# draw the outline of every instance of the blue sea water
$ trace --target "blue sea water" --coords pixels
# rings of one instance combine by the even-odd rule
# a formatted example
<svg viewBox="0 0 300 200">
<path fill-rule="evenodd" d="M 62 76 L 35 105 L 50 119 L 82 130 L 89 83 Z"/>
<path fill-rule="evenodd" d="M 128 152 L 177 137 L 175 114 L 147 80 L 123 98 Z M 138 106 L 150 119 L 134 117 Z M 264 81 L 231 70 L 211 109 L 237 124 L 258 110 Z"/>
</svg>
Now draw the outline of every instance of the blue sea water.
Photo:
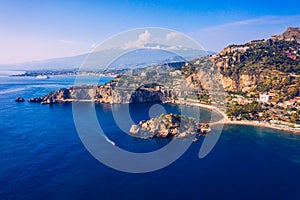
<svg viewBox="0 0 300 200">
<path fill-rule="evenodd" d="M 259 127 L 235 125 L 226 125 L 217 144 L 210 154 L 202 159 L 198 159 L 198 153 L 201 146 L 201 141 L 193 144 L 182 157 L 166 168 L 153 172 L 141 174 L 133 174 L 117 171 L 106 166 L 97 161 L 84 147 L 76 131 L 72 114 L 72 104 L 41 105 L 27 102 L 19 103 L 13 102 L 18 95 L 26 99 L 40 96 L 63 87 L 68 87 L 72 85 L 75 77 L 69 76 L 58 76 L 43 80 L 27 77 L 14 77 L 0 76 L 0 199 L 126 199 L 255 199 L 300 199 L 300 136 L 285 132 Z M 122 109 L 122 105 L 96 104 L 97 114 L 108 137 L 118 145 L 124 149 L 136 152 L 148 152 L 162 147 L 167 144 L 169 140 L 144 140 L 132 137 L 122 132 L 114 122 L 111 111 Z M 149 118 L 148 113 L 151 104 L 135 104 L 130 106 L 132 115 L 135 121 Z M 163 105 L 168 112 L 179 113 L 179 106 L 172 105 Z M 209 115 L 209 111 L 202 110 L 201 115 L 205 120 Z M 88 108 L 92 103 L 83 103 Z M 105 77 L 102 83 L 110 79 Z"/>
</svg>

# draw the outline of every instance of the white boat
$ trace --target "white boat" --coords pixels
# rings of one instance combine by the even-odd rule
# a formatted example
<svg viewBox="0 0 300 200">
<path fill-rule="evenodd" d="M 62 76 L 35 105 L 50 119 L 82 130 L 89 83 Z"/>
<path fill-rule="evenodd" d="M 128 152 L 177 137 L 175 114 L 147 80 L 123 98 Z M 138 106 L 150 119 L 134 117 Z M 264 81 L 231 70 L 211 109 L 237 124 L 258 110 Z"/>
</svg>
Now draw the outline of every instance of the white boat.
<svg viewBox="0 0 300 200">
<path fill-rule="evenodd" d="M 49 76 L 47 75 L 39 75 L 35 77 L 38 79 L 49 79 Z"/>
</svg>

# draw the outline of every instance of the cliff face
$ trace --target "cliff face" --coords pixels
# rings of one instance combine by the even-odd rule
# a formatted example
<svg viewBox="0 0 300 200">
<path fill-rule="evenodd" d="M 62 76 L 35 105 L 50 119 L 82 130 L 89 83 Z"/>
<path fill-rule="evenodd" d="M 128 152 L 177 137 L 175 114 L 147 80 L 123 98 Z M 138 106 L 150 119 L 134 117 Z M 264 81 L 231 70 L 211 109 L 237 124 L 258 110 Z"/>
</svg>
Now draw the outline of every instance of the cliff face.
<svg viewBox="0 0 300 200">
<path fill-rule="evenodd" d="M 92 101 L 102 103 L 107 103 L 111 104 L 116 103 L 126 103 L 149 102 L 173 102 L 175 97 L 173 92 L 171 90 L 160 87 L 155 87 L 151 88 L 145 87 L 141 87 L 137 89 L 131 88 L 125 88 L 117 86 L 119 79 L 109 82 L 104 85 L 95 86 L 87 85 L 77 86 L 73 86 L 68 89 L 65 88 L 48 94 L 42 97 L 34 98 L 29 99 L 29 102 L 38 102 L 44 104 L 50 104 L 63 102 L 82 101 Z"/>
<path fill-rule="evenodd" d="M 42 97 L 34 98 L 29 99 L 28 102 L 38 102 L 44 104 L 49 104 L 61 102 L 64 102 L 70 99 L 71 97 L 70 90 L 68 89 L 61 89 L 55 92 L 52 92 Z"/>
<path fill-rule="evenodd" d="M 280 93 L 281 88 L 278 84 L 278 80 L 284 80 L 287 76 L 291 79 L 290 83 L 283 86 L 286 88 L 295 87 L 299 81 L 300 69 L 300 28 L 293 28 L 289 27 L 283 34 L 277 35 L 265 40 L 254 40 L 242 45 L 231 45 L 223 49 L 219 54 L 211 56 L 210 59 L 214 64 L 220 74 L 220 80 L 222 80 L 224 87 L 227 91 L 235 92 L 239 91 L 246 92 L 252 91 L 263 92 L 271 91 Z"/>
</svg>

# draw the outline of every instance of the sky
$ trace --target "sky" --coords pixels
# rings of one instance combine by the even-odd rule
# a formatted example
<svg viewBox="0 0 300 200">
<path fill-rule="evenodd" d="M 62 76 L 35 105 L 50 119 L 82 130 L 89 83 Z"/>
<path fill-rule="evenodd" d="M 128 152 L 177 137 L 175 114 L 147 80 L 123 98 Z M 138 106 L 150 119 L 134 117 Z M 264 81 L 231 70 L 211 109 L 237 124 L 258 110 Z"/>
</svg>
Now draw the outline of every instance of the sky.
<svg viewBox="0 0 300 200">
<path fill-rule="evenodd" d="M 173 0 L 167 1 L 141 1 L 137 0 L 131 1 L 93 1 L 89 0 L 79 1 L 58 1 L 54 0 L 46 1 L 28 1 L 0 0 L 0 64 L 9 64 L 77 55 L 89 52 L 98 44 L 110 37 L 121 32 L 142 27 L 160 27 L 182 32 L 195 40 L 207 50 L 217 52 L 230 44 L 241 44 L 253 39 L 267 38 L 274 34 L 281 33 L 289 26 L 300 26 L 300 1 L 259 1 L 255 0 L 249 1 L 226 1 L 222 0 L 206 1 Z"/>
</svg>

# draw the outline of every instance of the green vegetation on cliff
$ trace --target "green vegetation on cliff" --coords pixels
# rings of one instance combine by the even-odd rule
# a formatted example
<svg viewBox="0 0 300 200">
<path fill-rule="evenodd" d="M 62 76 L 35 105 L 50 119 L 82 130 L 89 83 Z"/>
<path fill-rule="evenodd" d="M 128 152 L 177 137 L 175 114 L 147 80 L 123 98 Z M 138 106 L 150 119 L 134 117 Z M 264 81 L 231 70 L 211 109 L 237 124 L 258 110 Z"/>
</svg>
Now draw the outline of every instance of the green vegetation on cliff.
<svg viewBox="0 0 300 200">
<path fill-rule="evenodd" d="M 233 76 L 243 72 L 250 73 L 255 73 L 257 69 L 262 70 L 266 69 L 275 70 L 286 73 L 300 74 L 300 67 L 299 56 L 300 44 L 295 41 L 275 40 L 270 39 L 266 41 L 262 41 L 254 43 L 248 43 L 244 46 L 249 47 L 246 51 L 241 53 L 237 51 L 231 52 L 227 52 L 222 56 L 229 57 L 228 62 L 229 67 L 221 69 L 221 73 L 226 76 Z"/>
</svg>

